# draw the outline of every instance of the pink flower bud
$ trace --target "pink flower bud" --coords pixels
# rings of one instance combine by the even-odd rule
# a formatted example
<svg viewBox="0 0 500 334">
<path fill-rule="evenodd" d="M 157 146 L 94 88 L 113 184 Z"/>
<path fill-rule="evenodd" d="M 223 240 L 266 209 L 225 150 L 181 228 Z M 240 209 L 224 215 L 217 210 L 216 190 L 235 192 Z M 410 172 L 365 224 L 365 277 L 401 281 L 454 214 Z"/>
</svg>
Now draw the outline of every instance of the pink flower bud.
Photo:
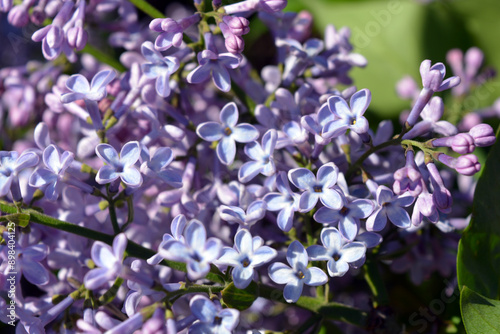
<svg viewBox="0 0 500 334">
<path fill-rule="evenodd" d="M 78 51 L 82 50 L 85 46 L 87 42 L 88 38 L 88 33 L 81 27 L 73 27 L 68 30 L 67 37 L 68 44 L 73 48 L 74 48 Z"/>
<path fill-rule="evenodd" d="M 473 152 L 475 148 L 474 141 L 473 137 L 468 134 L 464 133 L 460 133 L 453 137 L 453 139 L 451 143 L 451 146 L 452 150 L 460 154 L 466 154 L 471 153 Z"/>
<path fill-rule="evenodd" d="M 232 35 L 231 35 L 225 38 L 225 45 L 229 53 L 238 54 L 242 52 L 244 48 L 244 42 L 242 38 L 238 36 Z"/>
<path fill-rule="evenodd" d="M 486 124 L 483 124 L 485 123 L 474 126 L 469 132 L 469 133 L 473 139 L 476 146 L 481 147 L 489 146 L 494 144 L 496 140 L 495 134 L 493 129 L 490 125 Z"/>
<path fill-rule="evenodd" d="M 228 15 L 223 17 L 223 22 L 226 23 L 229 28 L 234 35 L 239 36 L 246 34 L 250 31 L 249 26 L 249 22 L 246 18 L 240 17 L 235 17 Z"/>
<path fill-rule="evenodd" d="M 468 154 L 466 155 L 460 156 L 457 160 L 455 166 L 456 171 L 461 174 L 469 176 L 473 175 L 479 171 L 481 167 L 481 166 L 476 156 L 472 154 Z"/>
<path fill-rule="evenodd" d="M 26 6 L 20 5 L 13 7 L 8 14 L 8 22 L 12 25 L 18 27 L 22 27 L 27 25 L 29 21 L 29 14 L 26 8 Z"/>
</svg>

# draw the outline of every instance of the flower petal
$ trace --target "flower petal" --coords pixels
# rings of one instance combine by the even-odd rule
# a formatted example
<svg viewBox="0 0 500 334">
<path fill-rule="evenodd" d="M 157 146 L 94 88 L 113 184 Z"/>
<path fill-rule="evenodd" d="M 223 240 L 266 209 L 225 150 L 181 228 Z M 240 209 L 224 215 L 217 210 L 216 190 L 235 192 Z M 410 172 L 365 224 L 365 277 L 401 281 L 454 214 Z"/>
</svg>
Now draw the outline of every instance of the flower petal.
<svg viewBox="0 0 500 334">
<path fill-rule="evenodd" d="M 223 128 L 219 123 L 215 122 L 206 122 L 199 125 L 196 130 L 197 135 L 201 138 L 207 141 L 216 141 L 221 139 L 223 135 Z"/>
<path fill-rule="evenodd" d="M 291 280 L 296 279 L 296 277 L 292 269 L 288 266 L 283 263 L 279 262 L 274 262 L 276 263 L 271 264 L 268 271 L 269 271 L 269 276 L 275 283 L 280 284 L 285 284 L 287 283 Z"/>
<path fill-rule="evenodd" d="M 295 303 L 300 297 L 302 293 L 303 287 L 303 282 L 299 279 L 291 281 L 285 286 L 283 294 L 285 299 L 288 303 Z"/>
<path fill-rule="evenodd" d="M 353 114 L 358 118 L 363 115 L 371 101 L 371 94 L 370 90 L 366 89 L 362 89 L 351 96 L 350 103 L 351 109 Z"/>
<path fill-rule="evenodd" d="M 310 189 L 314 186 L 316 182 L 316 178 L 312 172 L 308 169 L 304 168 L 297 168 L 290 170 L 288 173 L 288 177 L 291 183 L 295 185 L 298 188 L 302 190 L 306 190 Z"/>
<path fill-rule="evenodd" d="M 311 286 L 317 286 L 325 284 L 328 280 L 328 278 L 326 274 L 320 268 L 314 267 L 312 267 L 308 269 L 308 273 L 304 279 L 304 283 Z"/>
<path fill-rule="evenodd" d="M 224 136 L 226 137 L 222 137 L 221 141 L 218 143 L 217 148 L 217 155 L 222 164 L 228 165 L 232 164 L 234 160 L 236 153 L 236 145 L 234 140 L 232 137 Z"/>
<path fill-rule="evenodd" d="M 224 106 L 220 112 L 219 119 L 220 117 L 220 122 L 225 125 L 230 127 L 234 127 L 237 124 L 239 115 L 237 106 L 234 102 L 230 102 Z"/>
<path fill-rule="evenodd" d="M 319 197 L 322 203 L 326 206 L 330 208 L 335 210 L 339 210 L 344 206 L 344 202 L 341 195 L 336 190 L 332 189 L 323 189 L 323 191 L 320 195 Z"/>
<path fill-rule="evenodd" d="M 363 257 L 365 255 L 366 251 L 366 247 L 363 243 L 359 242 L 354 242 L 347 244 L 342 248 L 341 253 L 341 259 L 347 262 L 350 263 L 357 261 Z"/>
<path fill-rule="evenodd" d="M 66 87 L 70 90 L 77 93 L 86 94 L 90 92 L 90 86 L 88 81 L 83 75 L 79 74 L 76 74 L 69 77 L 66 82 Z"/>
<path fill-rule="evenodd" d="M 238 172 L 238 180 L 242 183 L 246 183 L 250 181 L 262 171 L 263 167 L 263 166 L 262 162 L 258 161 L 251 161 L 246 163 L 241 166 Z"/>
<path fill-rule="evenodd" d="M 392 223 L 398 227 L 403 228 L 407 228 L 411 226 L 411 222 L 410 217 L 407 211 L 404 209 L 398 206 L 392 205 L 386 207 L 387 217 Z"/>
<path fill-rule="evenodd" d="M 247 123 L 242 123 L 232 128 L 232 132 L 231 137 L 236 141 L 242 143 L 248 143 L 255 140 L 259 137 L 259 133 L 257 129 L 252 125 Z"/>
</svg>

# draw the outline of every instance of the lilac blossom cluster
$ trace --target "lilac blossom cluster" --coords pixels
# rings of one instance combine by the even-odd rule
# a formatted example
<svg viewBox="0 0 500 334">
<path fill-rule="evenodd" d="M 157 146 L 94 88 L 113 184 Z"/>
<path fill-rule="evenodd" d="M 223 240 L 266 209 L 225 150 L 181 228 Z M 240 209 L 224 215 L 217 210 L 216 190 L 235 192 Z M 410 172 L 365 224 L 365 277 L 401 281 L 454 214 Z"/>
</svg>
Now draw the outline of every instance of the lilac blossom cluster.
<svg viewBox="0 0 500 334">
<path fill-rule="evenodd" d="M 481 169 L 474 148 L 492 145 L 496 139 L 493 129 L 480 119 L 500 114 L 495 107 L 469 114 L 458 127 L 443 119 L 444 103 L 435 93 L 450 89 L 454 95 L 466 95 L 473 86 L 485 82 L 477 75 L 483 56 L 477 48 L 466 52 L 464 67 L 460 51 L 452 50 L 448 58 L 455 75 L 447 79 L 444 64 L 424 60 L 420 68 L 422 88 L 409 77 L 397 85 L 400 96 L 413 99 L 411 111 L 403 114 L 401 133 L 394 133 L 391 121 L 382 121 L 375 132 L 364 115 L 372 101 L 370 89 L 353 86 L 348 71 L 366 65 L 366 58 L 353 52 L 347 28 L 326 27 L 324 39 L 311 38 L 312 20 L 311 14 L 284 12 L 287 0 L 249 0 L 224 6 L 218 1 L 195 2 L 196 12 L 177 10 L 174 18 L 156 18 L 144 24 L 129 0 L 89 2 L 26 0 L 15 6 L 8 0 L 1 0 L 0 7 L 12 25 L 46 24 L 32 35 L 33 42 L 41 42 L 46 61 L 0 70 L 2 127 L 29 128 L 27 135 L 12 142 L 5 134 L 1 139 L 8 151 L 0 151 L 0 192 L 4 223 L 23 213 L 30 215 L 29 227 L 17 225 L 16 318 L 19 333 L 178 333 L 224 333 L 271 329 L 275 302 L 293 303 L 314 312 L 298 302 L 304 296 L 313 296 L 327 307 L 340 276 L 351 282 L 367 260 L 379 254 L 394 272 L 410 271 L 411 279 L 418 285 L 435 270 L 447 277 L 453 274 L 454 261 L 446 250 L 456 246 L 456 237 L 432 238 L 435 226 L 444 233 L 465 227 L 474 179 L 470 177 Z M 245 56 L 244 35 L 250 32 L 249 19 L 262 21 L 273 36 L 276 61 L 258 71 Z M 109 45 L 126 50 L 119 57 L 119 67 L 96 54 L 84 54 L 91 26 L 110 32 Z M 4 292 L 10 272 L 6 245 L 0 245 L 0 284 Z M 231 287 L 254 299 L 246 308 L 231 301 Z M 66 60 L 79 63 L 79 73 L 68 76 Z M 367 313 L 373 305 L 353 303 L 345 306 Z M 9 323 L 6 306 L 0 306 L 0 321 Z M 39 297 L 29 295 L 30 284 L 42 291 Z M 9 303 L 1 293 L 0 305 Z M 459 189 L 452 188 L 457 178 Z"/>
</svg>

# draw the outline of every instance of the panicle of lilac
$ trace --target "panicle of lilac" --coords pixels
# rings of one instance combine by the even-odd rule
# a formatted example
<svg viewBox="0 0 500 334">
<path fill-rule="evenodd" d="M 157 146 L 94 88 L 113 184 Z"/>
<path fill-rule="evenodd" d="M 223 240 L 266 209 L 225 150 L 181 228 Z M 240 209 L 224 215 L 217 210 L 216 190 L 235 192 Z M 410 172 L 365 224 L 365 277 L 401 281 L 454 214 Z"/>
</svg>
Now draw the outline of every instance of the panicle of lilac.
<svg viewBox="0 0 500 334">
<path fill-rule="evenodd" d="M 292 228 L 294 213 L 299 210 L 300 195 L 296 193 L 292 192 L 285 172 L 280 171 L 276 179 L 276 186 L 279 192 L 271 192 L 265 195 L 263 199 L 267 205 L 267 210 L 272 211 L 279 211 L 277 219 L 277 225 L 282 231 L 287 232 Z"/>
<path fill-rule="evenodd" d="M 192 84 L 198 84 L 207 80 L 212 77 L 213 82 L 217 88 L 224 92 L 228 92 L 231 88 L 231 79 L 228 69 L 234 69 L 238 67 L 240 63 L 240 57 L 230 53 L 224 53 L 218 54 L 210 50 L 205 50 L 197 54 L 197 59 L 198 57 L 199 66 L 189 73 L 187 77 L 187 81 Z"/>
<path fill-rule="evenodd" d="M 434 92 L 438 92 L 455 87 L 460 83 L 460 77 L 455 76 L 444 80 L 446 72 L 444 64 L 440 63 L 437 63 L 431 66 L 431 60 L 424 60 L 421 64 L 420 69 L 420 73 L 422 77 L 422 82 L 423 88 L 412 109 L 406 121 L 409 126 L 413 127 L 416 123 L 420 114 L 431 98 Z"/>
<path fill-rule="evenodd" d="M 273 155 L 277 140 L 277 133 L 275 129 L 270 129 L 262 136 L 262 145 L 255 141 L 246 145 L 244 150 L 246 155 L 253 160 L 245 163 L 240 168 L 238 174 L 238 178 L 241 183 L 247 183 L 260 173 L 266 176 L 272 176 L 276 171 Z"/>
<path fill-rule="evenodd" d="M 218 301 L 212 301 L 206 297 L 201 295 L 195 295 L 190 301 L 189 305 L 192 313 L 197 320 L 189 329 L 189 333 L 232 333 L 238 324 L 240 313 L 237 309 L 227 308 L 223 309 Z"/>
<path fill-rule="evenodd" d="M 36 42 L 42 42 L 42 50 L 44 57 L 48 60 L 53 60 L 58 57 L 65 48 L 67 48 L 66 32 L 63 28 L 64 25 L 70 18 L 74 5 L 73 1 L 66 1 L 63 5 L 51 24 L 36 31 L 32 36 L 32 40 Z"/>
<path fill-rule="evenodd" d="M 39 159 L 38 155 L 33 152 L 24 152 L 20 155 L 15 151 L 0 151 L 0 197 L 6 196 L 10 190 L 14 201 L 20 201 L 22 198 L 20 189 L 18 176 L 20 172 L 27 168 L 30 168 L 38 165 Z"/>
<path fill-rule="evenodd" d="M 312 286 L 317 286 L 324 285 L 328 280 L 328 276 L 320 269 L 316 267 L 308 267 L 308 255 L 304 247 L 299 241 L 295 240 L 290 245 L 287 250 L 287 261 L 289 265 L 280 262 L 276 262 L 271 265 L 268 270 L 270 279 L 279 284 L 286 284 L 283 293 L 285 300 L 289 303 L 295 303 L 301 296 L 304 284 Z"/>
<path fill-rule="evenodd" d="M 146 41 L 141 45 L 141 51 L 143 55 L 149 63 L 142 64 L 142 70 L 145 76 L 152 79 L 156 79 L 156 92 L 162 97 L 168 97 L 171 91 L 170 86 L 170 76 L 177 71 L 180 65 L 179 60 L 175 57 L 164 57 L 157 51 L 155 49 L 152 42 Z"/>
<path fill-rule="evenodd" d="M 459 173 L 468 176 L 472 176 L 480 170 L 481 166 L 476 156 L 472 154 L 468 154 L 460 156 L 461 157 L 455 158 L 451 157 L 443 153 L 438 153 L 438 160 L 449 167 L 456 170 Z"/>
<path fill-rule="evenodd" d="M 277 251 L 267 246 L 263 246 L 264 240 L 257 236 L 253 237 L 247 229 L 241 229 L 236 234 L 234 238 L 234 248 L 224 247 L 224 248 L 220 257 L 215 263 L 218 265 L 224 265 L 231 266 L 234 268 L 232 272 L 233 282 L 238 289 L 244 289 L 250 284 L 254 277 L 255 269 L 254 269 L 267 263 L 277 256 Z"/>
<path fill-rule="evenodd" d="M 181 46 L 183 37 L 183 32 L 190 26 L 199 22 L 202 17 L 198 14 L 194 14 L 177 21 L 171 18 L 159 19 L 154 19 L 150 22 L 149 27 L 152 30 L 156 32 L 160 32 L 160 35 L 156 38 L 154 46 L 159 51 L 165 51 L 172 47 L 176 47 L 177 48 Z"/>
<path fill-rule="evenodd" d="M 251 203 L 247 208 L 246 212 L 239 207 L 235 206 L 231 206 L 221 205 L 219 209 L 220 218 L 230 223 L 237 223 L 242 228 L 249 228 L 264 217 L 266 212 L 267 206 L 265 201 L 258 200 Z"/>
<path fill-rule="evenodd" d="M 226 14 L 238 14 L 247 16 L 257 10 L 261 10 L 271 14 L 277 13 L 285 8 L 287 4 L 287 0 L 246 0 L 244 1 L 224 6 L 223 9 Z"/>
<path fill-rule="evenodd" d="M 394 179 L 393 188 L 395 194 L 400 195 L 408 191 L 410 195 L 414 197 L 418 196 L 421 193 L 423 181 L 422 176 L 415 162 L 415 155 L 413 150 L 406 150 L 406 162 L 404 167 L 395 171 L 393 175 Z"/>
<path fill-rule="evenodd" d="M 432 132 L 438 133 L 447 136 L 455 135 L 458 131 L 456 127 L 447 121 L 441 120 L 439 119 L 442 117 L 444 110 L 444 105 L 443 100 L 439 97 L 433 97 L 427 105 L 423 109 L 420 115 L 423 120 L 415 124 L 408 132 L 403 135 L 402 139 L 412 139 L 419 136 Z"/>
<path fill-rule="evenodd" d="M 72 75 L 66 82 L 66 86 L 71 92 L 61 96 L 61 103 L 70 103 L 79 100 L 84 100 L 86 106 L 91 118 L 93 126 L 97 130 L 103 129 L 102 119 L 97 102 L 105 98 L 107 94 L 106 87 L 116 76 L 116 72 L 109 70 L 104 70 L 97 73 L 93 78 L 90 85 L 88 81 L 83 75 L 79 74 Z"/>
<path fill-rule="evenodd" d="M 432 184 L 433 188 L 433 195 L 434 201 L 438 210 L 444 213 L 451 213 L 451 208 L 453 201 L 450 191 L 445 186 L 441 175 L 436 166 L 433 162 L 429 162 L 431 163 L 426 164 L 427 169 L 429 172 L 430 180 Z"/>
<path fill-rule="evenodd" d="M 349 269 L 349 263 L 355 263 L 365 256 L 367 247 L 361 242 L 348 242 L 335 227 L 322 228 L 320 238 L 323 246 L 315 245 L 309 246 L 307 249 L 307 253 L 310 260 L 315 261 L 327 261 L 327 266 L 328 274 L 332 277 L 339 277 L 344 276 Z"/>
</svg>

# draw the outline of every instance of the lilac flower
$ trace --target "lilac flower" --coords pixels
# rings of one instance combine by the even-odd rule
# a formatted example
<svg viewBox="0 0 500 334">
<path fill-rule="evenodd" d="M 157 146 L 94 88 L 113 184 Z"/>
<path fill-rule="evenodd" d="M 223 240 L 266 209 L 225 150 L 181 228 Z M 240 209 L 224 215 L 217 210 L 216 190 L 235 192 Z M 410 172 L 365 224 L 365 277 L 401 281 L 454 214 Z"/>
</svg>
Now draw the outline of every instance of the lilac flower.
<svg viewBox="0 0 500 334">
<path fill-rule="evenodd" d="M 287 252 L 287 261 L 290 266 L 280 262 L 273 263 L 269 268 L 269 276 L 276 284 L 286 284 L 284 291 L 284 298 L 289 303 L 295 303 L 301 296 L 304 284 L 312 286 L 317 286 L 324 285 L 328 280 L 327 275 L 320 269 L 316 267 L 308 267 L 308 256 L 306 251 L 303 246 L 299 241 L 295 240 L 289 245 Z"/>
<path fill-rule="evenodd" d="M 395 196 L 393 192 L 388 188 L 382 185 L 378 187 L 376 194 L 376 199 L 378 206 L 379 206 L 367 220 L 366 225 L 366 229 L 369 231 L 381 231 L 386 225 L 388 220 L 396 226 L 400 228 L 407 228 L 411 226 L 411 221 L 408 212 L 402 207 L 408 207 L 414 202 L 415 198 L 411 195 L 407 193 L 400 196 Z"/>
<path fill-rule="evenodd" d="M 84 280 L 85 287 L 90 290 L 97 289 L 106 283 L 114 280 L 119 276 L 122 271 L 122 263 L 124 254 L 127 244 L 127 239 L 125 234 L 121 233 L 114 238 L 112 247 L 102 242 L 98 241 L 94 242 L 91 251 L 91 256 L 93 261 L 99 268 L 92 269 L 85 275 Z"/>
<path fill-rule="evenodd" d="M 16 201 L 20 200 L 21 195 L 18 182 L 18 174 L 24 169 L 36 166 L 39 161 L 38 155 L 33 152 L 24 152 L 20 155 L 15 151 L 8 152 L 6 151 L 0 151 L 0 197 L 6 196 L 12 188 L 14 189 L 13 196 L 14 200 Z"/>
<path fill-rule="evenodd" d="M 305 128 L 311 133 L 314 134 L 316 143 L 321 145 L 325 145 L 330 141 L 333 134 L 326 132 L 325 126 L 335 120 L 335 116 L 330 109 L 327 103 L 324 103 L 321 107 L 316 114 L 306 115 L 301 118 L 301 125 Z"/>
<path fill-rule="evenodd" d="M 333 163 L 328 163 L 321 166 L 318 170 L 316 178 L 309 169 L 303 168 L 299 168 L 293 169 L 288 172 L 288 177 L 291 183 L 295 185 L 298 188 L 304 191 L 301 195 L 299 202 L 299 212 L 309 212 L 316 204 L 319 199 L 327 207 L 338 210 L 342 208 L 343 204 L 342 198 L 338 191 L 332 188 L 337 181 L 338 171 L 338 167 Z"/>
<path fill-rule="evenodd" d="M 61 96 L 62 103 L 69 103 L 78 100 L 84 100 L 86 106 L 92 120 L 93 125 L 95 129 L 103 129 L 102 120 L 97 102 L 105 98 L 107 94 L 106 87 L 115 77 L 116 73 L 114 71 L 104 70 L 96 74 L 93 78 L 90 84 L 86 78 L 83 75 L 79 74 L 72 75 L 66 82 L 66 87 L 73 93 L 68 93 Z"/>
<path fill-rule="evenodd" d="M 143 55 L 149 63 L 142 64 L 142 69 L 145 76 L 152 79 L 156 79 L 156 92 L 162 97 L 168 97 L 170 94 L 170 87 L 169 83 L 171 75 L 178 70 L 180 64 L 178 59 L 174 57 L 164 57 L 157 51 L 155 49 L 152 42 L 146 40 L 141 47 L 141 51 Z"/>
<path fill-rule="evenodd" d="M 238 109 L 235 103 L 231 102 L 224 106 L 220 113 L 220 123 L 214 122 L 206 122 L 199 125 L 196 130 L 198 136 L 207 141 L 216 141 L 220 140 L 217 146 L 217 155 L 222 164 L 229 165 L 233 163 L 236 153 L 236 142 L 248 143 L 257 139 L 259 135 L 258 130 L 253 126 L 247 123 L 236 125 L 238 121 Z"/>
<path fill-rule="evenodd" d="M 169 166 L 172 161 L 174 157 L 171 149 L 167 147 L 159 147 L 155 152 L 149 160 L 149 151 L 147 151 L 148 161 L 144 161 L 141 166 L 141 172 L 146 175 L 152 177 L 157 177 L 173 188 L 182 188 L 182 176 L 178 172 L 178 171 L 170 167 Z"/>
<path fill-rule="evenodd" d="M 432 194 L 429 193 L 425 186 L 423 190 L 419 195 L 416 200 L 413 208 L 413 212 L 411 217 L 411 221 L 414 226 L 420 225 L 425 216 L 430 222 L 437 223 L 439 219 L 439 213 L 435 204 Z"/>
<path fill-rule="evenodd" d="M 218 259 L 222 250 L 222 245 L 220 239 L 212 238 L 207 239 L 205 228 L 201 222 L 197 220 L 191 220 L 184 231 L 184 242 L 173 240 L 166 243 L 163 248 L 159 248 L 159 254 L 164 258 L 169 260 L 183 262 L 187 264 L 187 275 L 190 280 L 196 280 L 206 276 L 210 269 L 210 263 Z"/>
<path fill-rule="evenodd" d="M 267 263 L 277 256 L 277 251 L 267 246 L 263 246 L 264 240 L 257 236 L 252 238 L 252 236 L 249 231 L 245 229 L 241 229 L 235 234 L 234 243 L 235 248 L 224 247 L 221 257 L 215 263 L 219 265 L 226 265 L 234 267 L 232 274 L 234 285 L 239 289 L 244 289 L 249 285 L 253 278 L 255 273 L 254 269 Z"/>
<path fill-rule="evenodd" d="M 434 201 L 438 210 L 444 213 L 450 213 L 453 200 L 450 191 L 446 187 L 436 165 L 432 162 L 426 164 L 427 169 L 429 172 L 429 178 L 431 182 L 433 189 L 433 195 Z"/>
<path fill-rule="evenodd" d="M 352 242 L 358 233 L 360 224 L 360 219 L 367 218 L 373 211 L 374 207 L 371 201 L 363 199 L 356 199 L 349 202 L 342 194 L 342 203 L 344 203 L 342 208 L 333 210 L 327 207 L 322 207 L 314 214 L 314 218 L 318 223 L 329 224 L 338 223 L 339 229 L 343 236 Z"/>
<path fill-rule="evenodd" d="M 361 242 L 347 242 L 336 228 L 329 227 L 322 229 L 320 238 L 323 246 L 313 245 L 307 248 L 307 253 L 310 259 L 314 261 L 327 261 L 327 268 L 328 272 L 331 277 L 339 277 L 344 275 L 348 271 L 350 263 L 354 263 L 362 258 L 366 252 L 366 246 Z"/>
<path fill-rule="evenodd" d="M 219 334 L 228 334 L 233 333 L 233 331 L 239 323 L 239 310 L 228 308 L 222 309 L 219 303 L 215 303 L 206 297 L 201 295 L 196 295 L 191 299 L 189 304 L 192 313 L 199 321 L 195 322 L 189 329 L 189 333 L 198 334 L 204 333 Z"/>
<path fill-rule="evenodd" d="M 275 173 L 276 169 L 273 158 L 273 154 L 277 139 L 277 133 L 275 129 L 270 129 L 262 136 L 262 146 L 256 141 L 250 143 L 246 145 L 244 150 L 246 155 L 255 161 L 247 162 L 240 167 L 238 174 L 238 178 L 240 182 L 245 183 L 251 180 L 260 173 L 266 176 L 270 176 Z"/>
<path fill-rule="evenodd" d="M 440 120 L 443 115 L 444 109 L 444 103 L 440 97 L 433 97 L 427 105 L 423 109 L 420 115 L 422 117 L 422 121 L 418 122 L 412 129 L 403 135 L 402 139 L 411 139 L 430 132 L 434 132 L 447 136 L 455 135 L 457 132 L 457 128 L 453 125 L 447 121 Z"/>
<path fill-rule="evenodd" d="M 221 205 L 219 209 L 220 218 L 230 223 L 238 223 L 241 227 L 245 228 L 249 228 L 258 221 L 262 219 L 265 215 L 267 206 L 265 201 L 255 201 L 250 204 L 245 212 L 244 210 L 239 207 L 235 206 L 229 206 Z"/>
<path fill-rule="evenodd" d="M 495 133 L 492 127 L 487 124 L 483 123 L 475 126 L 470 129 L 469 134 L 473 138 L 475 146 L 479 147 L 483 147 L 490 146 L 494 144 L 496 140 Z"/>
<path fill-rule="evenodd" d="M 164 248 L 167 243 L 172 240 L 176 240 L 184 244 L 184 237 L 182 234 L 187 223 L 187 221 L 184 215 L 178 215 L 172 220 L 170 229 L 172 234 L 165 233 L 162 238 L 160 245 L 158 247 L 158 251 L 163 248 Z M 155 265 L 161 262 L 162 257 L 159 253 L 154 255 L 147 260 L 147 263 L 151 265 Z"/>
<path fill-rule="evenodd" d="M 100 159 L 104 161 L 107 165 L 100 168 L 96 176 L 96 182 L 100 184 L 105 184 L 110 183 L 120 178 L 127 186 L 134 187 L 140 186 L 142 182 L 142 177 L 140 173 L 134 165 L 138 160 L 140 156 L 140 147 L 138 141 L 129 142 L 123 146 L 119 155 L 111 145 L 107 144 L 99 144 L 95 150 Z"/>
<path fill-rule="evenodd" d="M 293 225 L 293 220 L 294 212 L 299 210 L 300 195 L 292 192 L 289 185 L 287 177 L 285 172 L 280 172 L 276 180 L 276 186 L 280 192 L 275 194 L 275 192 L 266 194 L 263 199 L 267 205 L 267 210 L 272 211 L 280 211 L 277 218 L 278 227 L 285 232 L 289 232 Z"/>
<path fill-rule="evenodd" d="M 406 153 L 406 162 L 405 167 L 399 169 L 395 171 L 393 175 L 394 179 L 393 189 L 395 194 L 400 195 L 406 192 L 408 192 L 414 197 L 418 196 L 422 190 L 422 176 L 418 168 L 415 163 L 415 155 L 413 150 L 408 150 Z"/>
<path fill-rule="evenodd" d="M 231 79 L 227 68 L 234 69 L 238 67 L 240 63 L 240 57 L 230 53 L 225 53 L 217 54 L 216 52 L 209 50 L 205 50 L 197 54 L 199 66 L 189 73 L 187 77 L 187 81 L 192 84 L 196 84 L 204 82 L 212 75 L 213 82 L 217 88 L 224 92 L 228 92 L 231 88 Z"/>
<path fill-rule="evenodd" d="M 156 50 L 161 51 L 165 51 L 172 47 L 180 47 L 182 43 L 183 33 L 185 29 L 194 24 L 198 22 L 201 18 L 200 14 L 195 14 L 188 17 L 183 18 L 178 22 L 170 18 L 160 19 L 156 19 L 152 20 L 149 26 L 150 29 L 157 32 L 161 32 L 161 34 L 156 38 L 154 47 L 155 46 Z"/>
<path fill-rule="evenodd" d="M 452 89 L 452 95 L 462 95 L 466 93 L 470 90 L 472 84 L 479 83 L 479 78 L 477 77 L 478 71 L 484 59 L 484 54 L 478 47 L 471 47 L 465 54 L 465 64 L 464 61 L 463 52 L 458 49 L 449 50 L 446 56 L 447 61 L 451 68 L 454 74 L 462 79 L 460 84 Z"/>
<path fill-rule="evenodd" d="M 53 201 L 57 200 L 62 189 L 63 182 L 67 180 L 65 177 L 66 170 L 74 160 L 74 154 L 66 150 L 61 156 L 58 150 L 54 145 L 50 145 L 43 151 L 43 159 L 44 163 L 47 168 L 39 169 L 32 173 L 29 179 L 30 186 L 39 188 L 43 187 L 44 193 L 48 200 Z"/>
<path fill-rule="evenodd" d="M 420 114 L 431 98 L 434 92 L 438 92 L 455 87 L 460 84 L 460 78 L 456 76 L 443 80 L 446 73 L 445 65 L 441 63 L 437 63 L 431 67 L 431 60 L 425 60 L 421 63 L 420 72 L 422 79 L 423 88 L 412 109 L 406 121 L 410 127 L 411 126 L 415 125 Z"/>
<path fill-rule="evenodd" d="M 455 158 L 451 157 L 441 152 L 438 156 L 438 160 L 449 167 L 455 169 L 459 173 L 464 175 L 471 176 L 478 172 L 480 170 L 481 166 L 476 156 L 472 154 L 468 154 L 460 156 L 461 157 Z"/>
<path fill-rule="evenodd" d="M 371 101 L 371 92 L 366 88 L 355 93 L 350 100 L 350 108 L 345 100 L 339 96 L 333 96 L 328 99 L 328 104 L 331 112 L 339 118 L 329 123 L 324 126 L 324 132 L 330 137 L 335 138 L 345 133 L 348 128 L 360 135 L 365 134 L 369 128 L 368 122 L 363 115 Z"/>
</svg>

